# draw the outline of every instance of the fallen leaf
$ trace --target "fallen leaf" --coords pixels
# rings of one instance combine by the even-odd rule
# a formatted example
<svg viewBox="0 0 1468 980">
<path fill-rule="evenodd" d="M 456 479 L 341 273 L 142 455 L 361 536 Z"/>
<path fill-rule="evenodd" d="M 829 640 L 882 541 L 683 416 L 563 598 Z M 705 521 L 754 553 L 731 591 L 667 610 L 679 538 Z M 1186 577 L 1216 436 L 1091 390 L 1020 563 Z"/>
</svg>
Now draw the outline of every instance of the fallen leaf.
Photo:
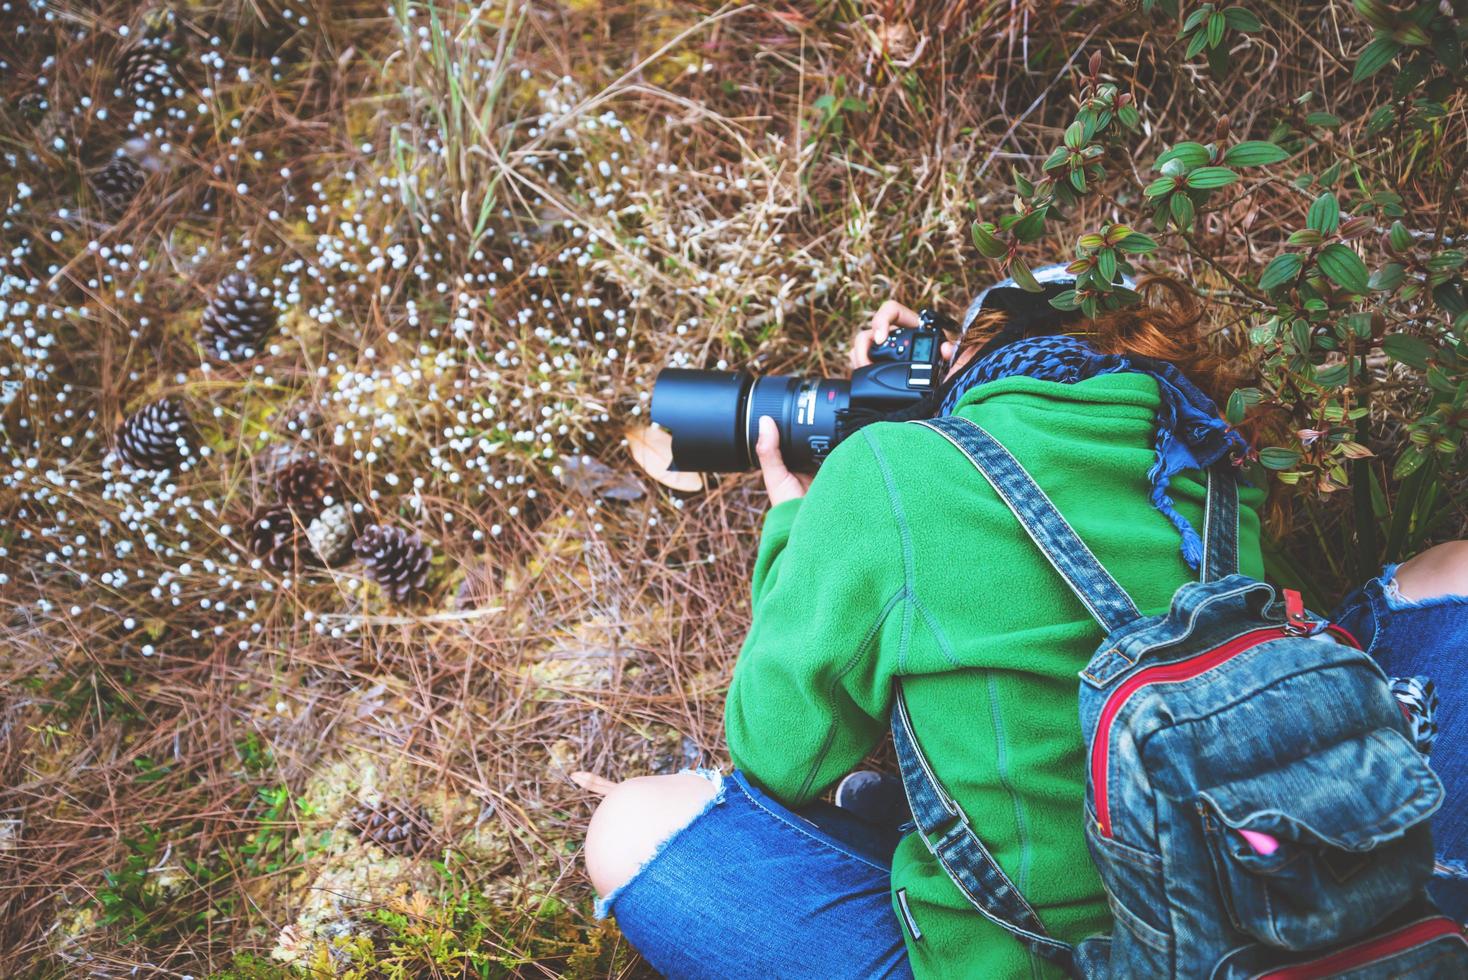
<svg viewBox="0 0 1468 980">
<path fill-rule="evenodd" d="M 675 490 L 686 493 L 695 493 L 705 488 L 702 474 L 672 470 L 672 435 L 657 426 L 632 426 L 623 431 L 633 458 L 648 475 L 658 482 Z"/>
<path fill-rule="evenodd" d="M 570 773 L 571 780 L 584 790 L 603 797 L 610 792 L 619 784 L 599 775 L 583 771 Z"/>
<path fill-rule="evenodd" d="M 585 496 L 596 496 L 611 500 L 630 501 L 640 499 L 646 494 L 643 485 L 633 477 L 615 470 L 599 460 L 587 455 L 567 456 L 562 455 L 560 481 L 569 488 Z"/>
</svg>

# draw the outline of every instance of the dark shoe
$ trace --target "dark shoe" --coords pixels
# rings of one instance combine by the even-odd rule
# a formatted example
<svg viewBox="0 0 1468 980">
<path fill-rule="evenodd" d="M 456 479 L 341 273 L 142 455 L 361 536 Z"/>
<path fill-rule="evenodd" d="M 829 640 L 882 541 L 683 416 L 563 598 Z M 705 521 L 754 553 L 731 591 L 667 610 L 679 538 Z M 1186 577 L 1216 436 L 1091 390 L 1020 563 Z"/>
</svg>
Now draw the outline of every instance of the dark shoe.
<svg viewBox="0 0 1468 980">
<path fill-rule="evenodd" d="M 901 780 L 888 774 L 870 770 L 857 770 L 847 775 L 838 785 L 834 799 L 835 805 L 868 823 L 880 827 L 894 827 L 910 819 L 905 793 Z"/>
</svg>

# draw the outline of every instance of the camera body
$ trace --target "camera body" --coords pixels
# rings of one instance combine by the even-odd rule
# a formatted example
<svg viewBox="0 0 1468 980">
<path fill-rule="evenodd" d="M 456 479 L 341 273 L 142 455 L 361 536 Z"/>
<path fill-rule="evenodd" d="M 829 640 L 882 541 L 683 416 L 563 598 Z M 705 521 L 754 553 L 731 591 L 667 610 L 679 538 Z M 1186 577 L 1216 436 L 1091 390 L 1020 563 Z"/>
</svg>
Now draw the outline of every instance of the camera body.
<svg viewBox="0 0 1468 980">
<path fill-rule="evenodd" d="M 780 429 L 782 455 L 789 470 L 813 473 L 845 434 L 842 419 L 853 408 L 885 413 L 909 407 L 930 393 L 942 381 L 942 331 L 928 315 L 922 327 L 895 329 L 885 342 L 870 349 L 871 364 L 855 370 L 849 379 L 804 378 L 784 375 L 757 378 L 747 373 L 667 368 L 659 373 L 655 383 L 651 408 L 652 420 L 672 434 L 673 467 L 679 471 L 734 472 L 755 468 L 759 417 L 769 414 Z"/>
</svg>

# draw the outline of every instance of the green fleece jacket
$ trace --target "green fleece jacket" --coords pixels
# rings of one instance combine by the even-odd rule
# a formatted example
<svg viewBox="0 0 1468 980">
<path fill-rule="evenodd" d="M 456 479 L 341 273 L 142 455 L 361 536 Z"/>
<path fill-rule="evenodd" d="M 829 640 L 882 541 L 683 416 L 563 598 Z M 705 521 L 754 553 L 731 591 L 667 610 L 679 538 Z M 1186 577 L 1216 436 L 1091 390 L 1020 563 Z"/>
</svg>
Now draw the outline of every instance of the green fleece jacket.
<svg viewBox="0 0 1468 980">
<path fill-rule="evenodd" d="M 726 709 L 727 739 L 735 765 L 789 806 L 804 805 L 862 762 L 888 729 L 893 678 L 903 678 L 916 735 L 941 780 L 1053 935 L 1070 942 L 1110 929 L 1110 914 L 1083 838 L 1084 748 L 1078 717 L 1078 674 L 1099 644 L 1103 632 L 1033 545 L 1010 512 L 959 449 L 918 425 L 881 423 L 864 428 L 833 451 L 803 499 L 777 505 L 766 517 L 753 577 L 753 621 L 734 671 Z M 976 387 L 962 398 L 955 413 L 980 423 L 1020 461 L 1146 615 L 1164 612 L 1174 591 L 1193 576 L 1180 556 L 1178 531 L 1147 500 L 1158 396 L 1153 378 L 1128 372 L 1066 385 L 1017 376 Z M 970 908 L 915 834 L 901 842 L 893 861 L 894 914 L 900 890 L 922 939 L 902 925 L 917 977 L 1040 977 L 1056 972 Z M 1257 490 L 1244 488 L 1241 501 L 1241 571 L 1261 577 Z M 1189 471 L 1172 480 L 1170 492 L 1180 512 L 1201 530 L 1204 494 L 1200 473 Z"/>
</svg>

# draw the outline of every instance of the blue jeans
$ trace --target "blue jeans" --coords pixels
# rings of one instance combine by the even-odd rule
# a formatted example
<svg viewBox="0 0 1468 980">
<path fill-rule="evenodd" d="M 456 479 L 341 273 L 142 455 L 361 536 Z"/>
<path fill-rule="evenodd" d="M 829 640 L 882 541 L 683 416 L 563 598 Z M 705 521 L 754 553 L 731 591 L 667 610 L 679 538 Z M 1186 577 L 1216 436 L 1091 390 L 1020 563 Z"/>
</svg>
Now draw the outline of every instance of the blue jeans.
<svg viewBox="0 0 1468 980">
<path fill-rule="evenodd" d="M 662 847 L 627 884 L 597 903 L 598 916 L 614 914 L 625 937 L 660 973 L 672 977 L 911 977 L 903 936 L 890 899 L 890 858 L 898 838 L 897 830 L 872 827 L 831 806 L 817 803 L 794 813 L 735 773 L 702 773 L 720 788 L 713 803 Z M 1394 565 L 1343 600 L 1331 620 L 1351 631 L 1390 676 L 1430 676 L 1440 693 L 1439 735 L 1431 760 L 1446 789 L 1446 801 L 1432 823 L 1439 868 L 1431 893 L 1444 912 L 1468 923 L 1468 655 L 1468 596 L 1408 602 L 1394 591 Z"/>
<path fill-rule="evenodd" d="M 1395 565 L 1388 565 L 1381 576 L 1366 583 L 1344 599 L 1331 618 L 1333 622 L 1349 630 L 1389 676 L 1425 676 L 1432 680 L 1442 701 L 1436 718 L 1439 735 L 1429 758 L 1446 791 L 1445 801 L 1432 821 L 1432 832 L 1438 860 L 1431 893 L 1441 910 L 1460 922 L 1468 922 L 1468 597 L 1450 596 L 1409 602 L 1395 588 Z"/>
<path fill-rule="evenodd" d="M 898 830 L 873 828 L 833 806 L 817 803 L 794 813 L 757 788 L 738 770 L 728 776 L 700 771 L 719 787 L 715 798 L 701 814 L 663 846 L 628 883 L 597 902 L 598 917 L 614 912 L 623 935 L 661 975 L 680 978 L 767 977 L 771 978 L 834 977 L 910 978 L 904 939 L 890 907 L 890 858 L 899 838 Z"/>
</svg>

